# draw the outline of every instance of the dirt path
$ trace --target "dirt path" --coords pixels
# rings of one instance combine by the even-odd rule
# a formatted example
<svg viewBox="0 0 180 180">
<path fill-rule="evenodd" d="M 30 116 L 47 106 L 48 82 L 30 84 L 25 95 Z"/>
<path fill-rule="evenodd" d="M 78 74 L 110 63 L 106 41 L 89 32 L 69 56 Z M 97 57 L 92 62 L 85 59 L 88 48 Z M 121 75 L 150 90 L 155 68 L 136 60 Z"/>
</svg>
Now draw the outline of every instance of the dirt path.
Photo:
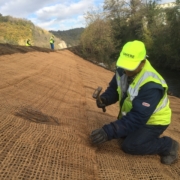
<svg viewBox="0 0 180 180">
<path fill-rule="evenodd" d="M 0 168 L 0 179 L 47 180 L 75 180 L 112 180 L 121 179 L 125 180 L 136 179 L 156 179 L 160 180 L 180 179 L 180 161 L 174 165 L 168 166 L 161 164 L 157 155 L 149 156 L 133 156 L 123 153 L 120 149 L 116 140 L 111 141 L 97 147 L 91 145 L 89 135 L 92 130 L 112 121 L 115 120 L 118 112 L 118 104 L 106 108 L 108 112 L 104 113 L 96 107 L 95 101 L 92 97 L 92 93 L 97 86 L 101 86 L 105 89 L 113 75 L 113 73 L 84 60 L 67 50 L 54 52 L 39 52 L 17 53 L 10 55 L 4 55 L 0 56 Z M 165 133 L 180 142 L 180 99 L 170 96 L 173 113 L 172 123 Z"/>
</svg>

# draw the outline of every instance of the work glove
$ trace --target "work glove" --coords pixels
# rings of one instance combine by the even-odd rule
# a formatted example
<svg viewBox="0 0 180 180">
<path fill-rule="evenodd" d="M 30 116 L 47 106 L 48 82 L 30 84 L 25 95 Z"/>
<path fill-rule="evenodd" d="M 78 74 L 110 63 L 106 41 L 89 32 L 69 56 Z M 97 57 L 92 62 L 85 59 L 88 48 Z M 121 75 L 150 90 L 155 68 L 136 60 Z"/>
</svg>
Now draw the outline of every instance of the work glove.
<svg viewBox="0 0 180 180">
<path fill-rule="evenodd" d="M 99 128 L 101 129 L 97 129 L 93 131 L 92 132 L 90 136 L 93 144 L 100 144 L 104 142 L 108 141 L 108 137 L 106 133 L 103 128 Z"/>
<path fill-rule="evenodd" d="M 105 108 L 106 107 L 106 103 L 107 101 L 105 97 L 98 97 L 100 98 L 96 99 L 96 103 L 98 108 Z"/>
</svg>

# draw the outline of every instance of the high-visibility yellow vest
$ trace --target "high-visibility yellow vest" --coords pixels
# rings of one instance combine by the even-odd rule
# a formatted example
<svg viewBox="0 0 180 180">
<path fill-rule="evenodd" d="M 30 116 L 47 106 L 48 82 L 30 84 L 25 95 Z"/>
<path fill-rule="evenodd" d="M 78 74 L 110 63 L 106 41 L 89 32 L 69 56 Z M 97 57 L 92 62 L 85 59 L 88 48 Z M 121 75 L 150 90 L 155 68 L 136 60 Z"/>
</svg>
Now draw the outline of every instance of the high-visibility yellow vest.
<svg viewBox="0 0 180 180">
<path fill-rule="evenodd" d="M 54 43 L 54 39 L 51 37 L 50 39 L 50 43 L 53 44 Z"/>
<path fill-rule="evenodd" d="M 120 77 L 118 73 L 116 71 L 116 78 L 118 87 L 117 89 L 119 96 L 119 103 L 123 95 L 123 93 L 127 92 L 127 96 L 121 108 L 121 114 L 120 116 L 126 115 L 132 108 L 132 103 L 133 99 L 137 96 L 141 87 L 145 84 L 149 82 L 154 82 L 160 84 L 165 90 L 165 92 L 162 98 L 157 106 L 155 110 L 149 119 L 146 124 L 151 125 L 166 125 L 170 124 L 171 120 L 171 110 L 169 106 L 169 100 L 167 94 L 168 87 L 165 81 L 159 73 L 153 68 L 148 60 L 147 59 L 144 66 L 142 69 L 136 76 L 132 83 L 131 83 L 128 88 L 127 77 L 124 73 L 124 75 Z"/>
<path fill-rule="evenodd" d="M 26 43 L 26 46 L 31 46 L 31 45 L 28 40 Z"/>
</svg>

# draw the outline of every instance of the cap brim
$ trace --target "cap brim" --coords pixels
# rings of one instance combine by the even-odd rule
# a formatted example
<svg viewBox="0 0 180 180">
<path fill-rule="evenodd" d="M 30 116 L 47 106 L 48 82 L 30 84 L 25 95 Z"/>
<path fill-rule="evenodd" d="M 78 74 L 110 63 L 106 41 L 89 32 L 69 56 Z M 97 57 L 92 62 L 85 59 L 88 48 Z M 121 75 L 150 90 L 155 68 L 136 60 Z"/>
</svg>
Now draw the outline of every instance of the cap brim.
<svg viewBox="0 0 180 180">
<path fill-rule="evenodd" d="M 117 67 L 120 67 L 126 70 L 132 71 L 136 70 L 138 66 L 139 66 L 141 62 L 139 60 L 135 61 L 133 61 L 129 59 L 124 59 L 123 57 L 123 59 L 119 57 L 116 64 Z"/>
</svg>

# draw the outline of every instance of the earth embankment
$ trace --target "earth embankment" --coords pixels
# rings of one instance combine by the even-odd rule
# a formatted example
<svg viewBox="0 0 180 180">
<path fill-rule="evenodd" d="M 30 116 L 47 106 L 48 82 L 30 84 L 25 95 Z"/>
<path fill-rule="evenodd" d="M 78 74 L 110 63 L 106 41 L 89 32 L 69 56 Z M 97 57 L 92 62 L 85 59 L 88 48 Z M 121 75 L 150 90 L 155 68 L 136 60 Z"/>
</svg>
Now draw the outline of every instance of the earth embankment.
<svg viewBox="0 0 180 180">
<path fill-rule="evenodd" d="M 53 50 L 46 48 L 39 47 L 35 46 L 31 46 L 27 47 L 28 46 L 22 46 L 16 45 L 6 44 L 0 43 L 0 56 L 5 55 L 17 53 L 21 53 L 36 52 L 34 51 L 39 52 L 47 52 L 45 53 L 53 52 Z"/>
<path fill-rule="evenodd" d="M 98 146 L 93 146 L 90 141 L 89 136 L 92 130 L 101 127 L 105 124 L 115 120 L 118 112 L 118 104 L 107 107 L 106 114 L 96 107 L 95 101 L 92 97 L 95 88 L 102 86 L 105 90 L 114 73 L 86 61 L 67 50 L 51 52 L 37 50 L 24 53 L 16 49 L 10 49 L 15 53 L 2 53 L 0 49 L 0 154 L 0 179 L 7 180 L 11 179 L 46 180 L 54 179 L 55 180 L 110 180 L 114 179 L 131 180 L 137 179 L 166 180 L 174 179 L 178 180 L 180 177 L 180 161 L 170 166 L 167 166 L 160 163 L 160 158 L 158 155 L 140 156 L 134 156 L 126 154 L 121 150 L 116 140 L 110 141 Z M 172 122 L 163 135 L 170 136 L 175 139 L 180 143 L 180 99 L 170 96 L 171 106 L 173 111 Z M 20 50 L 27 51 L 26 46 Z"/>
</svg>

